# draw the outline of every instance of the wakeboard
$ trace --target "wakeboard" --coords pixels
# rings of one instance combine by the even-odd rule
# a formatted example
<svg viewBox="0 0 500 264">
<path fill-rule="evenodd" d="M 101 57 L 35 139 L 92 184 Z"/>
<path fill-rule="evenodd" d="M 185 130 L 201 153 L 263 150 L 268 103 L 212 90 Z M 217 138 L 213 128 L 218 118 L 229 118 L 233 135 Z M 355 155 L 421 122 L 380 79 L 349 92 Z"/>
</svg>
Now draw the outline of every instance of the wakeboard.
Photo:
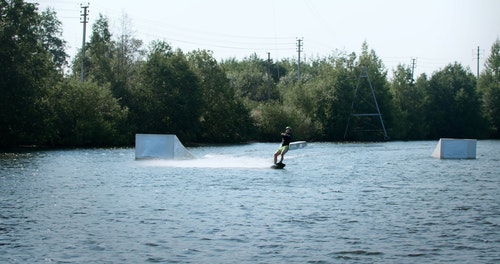
<svg viewBox="0 0 500 264">
<path fill-rule="evenodd" d="M 283 163 L 277 163 L 273 165 L 272 164 L 271 168 L 276 169 L 283 169 L 286 165 Z"/>
</svg>

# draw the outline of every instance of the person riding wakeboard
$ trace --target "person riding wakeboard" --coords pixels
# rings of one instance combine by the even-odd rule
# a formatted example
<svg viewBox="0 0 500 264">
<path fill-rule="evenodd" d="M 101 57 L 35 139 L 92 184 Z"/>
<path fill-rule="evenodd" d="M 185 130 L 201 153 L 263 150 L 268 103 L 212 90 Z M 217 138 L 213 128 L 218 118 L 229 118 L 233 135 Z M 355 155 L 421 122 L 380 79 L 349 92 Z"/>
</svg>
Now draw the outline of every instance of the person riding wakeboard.
<svg viewBox="0 0 500 264">
<path fill-rule="evenodd" d="M 290 143 L 292 138 L 291 131 L 292 131 L 291 127 L 287 126 L 284 132 L 281 133 L 282 141 L 280 146 L 274 155 L 274 164 L 282 164 L 284 157 L 284 155 L 288 152 Z M 277 158 L 280 154 L 281 156 L 280 161 L 281 162 L 277 163 Z"/>
</svg>

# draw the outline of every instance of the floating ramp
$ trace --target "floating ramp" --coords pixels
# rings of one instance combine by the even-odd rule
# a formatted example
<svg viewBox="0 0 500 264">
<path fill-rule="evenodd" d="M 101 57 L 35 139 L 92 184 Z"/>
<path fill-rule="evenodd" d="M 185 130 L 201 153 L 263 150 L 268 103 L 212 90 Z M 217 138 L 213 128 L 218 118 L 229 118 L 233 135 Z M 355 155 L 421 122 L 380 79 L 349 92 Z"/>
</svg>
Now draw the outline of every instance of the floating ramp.
<svg viewBox="0 0 500 264">
<path fill-rule="evenodd" d="M 307 142 L 305 141 L 294 141 L 296 142 L 291 142 L 289 146 L 289 149 L 292 150 L 303 148 L 307 146 Z"/>
<path fill-rule="evenodd" d="M 136 134 L 135 141 L 135 159 L 163 159 L 176 160 L 193 159 L 194 157 L 184 146 L 177 137 L 176 135 L 170 134 Z"/>
<path fill-rule="evenodd" d="M 476 151 L 477 139 L 459 139 L 441 138 L 431 156 L 436 158 L 443 159 L 476 159 Z"/>
</svg>

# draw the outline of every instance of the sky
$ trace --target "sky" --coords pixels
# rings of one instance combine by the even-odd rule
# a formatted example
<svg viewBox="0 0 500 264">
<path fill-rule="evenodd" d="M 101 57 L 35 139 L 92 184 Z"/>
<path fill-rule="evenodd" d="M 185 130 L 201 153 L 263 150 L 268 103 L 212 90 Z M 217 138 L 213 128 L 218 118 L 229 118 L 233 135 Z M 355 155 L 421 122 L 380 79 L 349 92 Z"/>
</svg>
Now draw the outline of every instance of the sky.
<svg viewBox="0 0 500 264">
<path fill-rule="evenodd" d="M 82 5 L 88 5 L 89 17 L 86 34 L 88 42 L 92 25 L 101 14 L 109 19 L 110 29 L 114 36 L 118 37 L 125 27 L 135 38 L 143 40 L 145 49 L 154 40 L 166 41 L 175 49 L 179 48 L 185 53 L 195 50 L 210 50 L 218 61 L 232 58 L 243 59 L 254 54 L 263 59 L 267 59 L 269 53 L 272 60 L 298 59 L 298 40 L 301 40 L 301 62 L 316 58 L 322 58 L 342 52 L 360 54 L 363 41 L 380 58 L 389 74 L 400 64 L 410 66 L 415 61 L 415 76 L 425 73 L 429 76 L 451 63 L 458 62 L 476 75 L 479 49 L 479 70 L 483 70 L 493 44 L 500 36 L 500 0 L 341 0 L 181 0 L 103 0 L 97 1 L 51 0 L 27 1 L 39 4 L 40 9 L 53 8 L 63 25 L 63 37 L 67 43 L 67 53 L 73 58 L 82 45 L 83 27 L 81 20 Z"/>
</svg>

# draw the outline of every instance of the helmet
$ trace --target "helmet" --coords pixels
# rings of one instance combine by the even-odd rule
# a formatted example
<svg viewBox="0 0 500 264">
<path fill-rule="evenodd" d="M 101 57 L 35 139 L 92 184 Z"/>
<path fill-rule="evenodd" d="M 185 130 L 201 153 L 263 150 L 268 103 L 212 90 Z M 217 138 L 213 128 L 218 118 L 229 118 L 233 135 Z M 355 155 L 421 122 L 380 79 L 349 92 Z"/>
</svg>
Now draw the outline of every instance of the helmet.
<svg viewBox="0 0 500 264">
<path fill-rule="evenodd" d="M 289 125 L 288 127 L 287 125 L 286 130 L 290 130 L 291 132 L 292 129 Z"/>
</svg>

